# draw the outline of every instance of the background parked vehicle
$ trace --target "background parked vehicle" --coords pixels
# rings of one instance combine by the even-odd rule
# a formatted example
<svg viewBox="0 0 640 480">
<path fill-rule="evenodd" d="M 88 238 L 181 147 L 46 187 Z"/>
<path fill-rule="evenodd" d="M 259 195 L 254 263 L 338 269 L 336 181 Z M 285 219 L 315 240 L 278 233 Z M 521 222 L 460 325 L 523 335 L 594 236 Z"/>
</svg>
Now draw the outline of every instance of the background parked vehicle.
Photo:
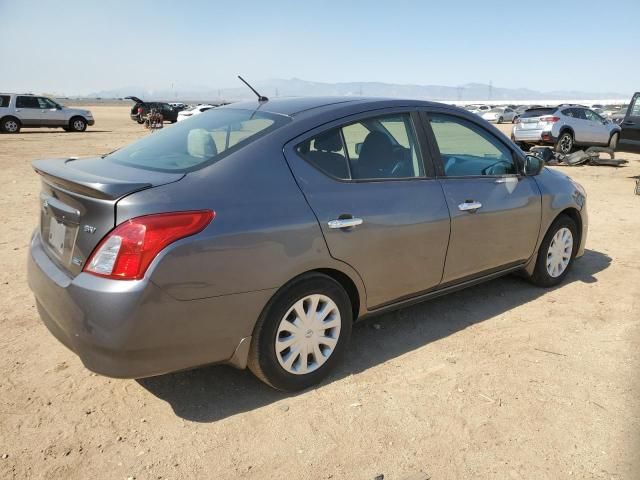
<svg viewBox="0 0 640 480">
<path fill-rule="evenodd" d="M 198 105 L 186 110 L 180 111 L 176 120 L 181 121 L 186 119 L 200 114 L 215 107 L 214 105 L 205 104 L 201 105 Z"/>
<path fill-rule="evenodd" d="M 187 105 L 183 103 L 179 102 L 169 102 L 169 105 L 175 110 L 179 112 L 187 108 Z"/>
<path fill-rule="evenodd" d="M 495 107 L 481 114 L 482 118 L 488 121 L 493 122 L 499 123 L 508 122 L 513 122 L 517 118 L 519 118 L 519 115 L 512 108 L 508 107 Z"/>
<path fill-rule="evenodd" d="M 169 103 L 161 102 L 146 102 L 134 96 L 124 97 L 135 102 L 135 103 L 131 110 L 130 115 L 131 119 L 140 124 L 145 123 L 145 118 L 152 110 L 161 113 L 165 122 L 175 123 L 178 119 L 178 111 L 172 107 Z"/>
<path fill-rule="evenodd" d="M 615 148 L 620 135 L 620 127 L 615 123 L 605 119 L 589 109 L 578 106 L 565 105 L 558 107 L 545 107 L 526 110 L 517 121 L 512 132 L 512 138 L 524 151 L 533 145 L 554 145 L 557 151 L 564 154 L 568 154 L 577 146 L 604 146 Z"/>
<path fill-rule="evenodd" d="M 84 132 L 88 125 L 95 125 L 92 113 L 88 110 L 65 107 L 47 97 L 28 94 L 22 94 L 2 93 L 0 97 L 0 132 L 7 133 L 18 133 L 22 127 L 34 128 L 47 127 L 51 128 L 60 127 L 69 132 Z"/>
<path fill-rule="evenodd" d="M 264 382 L 281 390 L 299 390 L 318 383 L 334 368 L 347 346 L 354 320 L 414 303 L 516 271 L 543 287 L 557 285 L 565 278 L 575 258 L 583 254 L 587 225 L 585 189 L 561 173 L 546 168 L 538 157 L 526 155 L 495 128 L 464 110 L 426 101 L 298 98 L 231 104 L 156 133 L 105 156 L 80 160 L 41 160 L 33 163 L 42 180 L 40 225 L 30 244 L 28 276 L 42 320 L 57 338 L 78 354 L 89 369 L 111 376 L 137 378 L 218 362 L 249 368 Z M 469 244 L 479 253 L 470 255 Z"/>
<path fill-rule="evenodd" d="M 624 118 L 620 123 L 621 130 L 620 135 L 620 139 L 618 143 L 618 149 L 622 151 L 640 153 L 640 92 L 636 92 L 632 98 L 628 108 L 625 112 Z"/>
</svg>

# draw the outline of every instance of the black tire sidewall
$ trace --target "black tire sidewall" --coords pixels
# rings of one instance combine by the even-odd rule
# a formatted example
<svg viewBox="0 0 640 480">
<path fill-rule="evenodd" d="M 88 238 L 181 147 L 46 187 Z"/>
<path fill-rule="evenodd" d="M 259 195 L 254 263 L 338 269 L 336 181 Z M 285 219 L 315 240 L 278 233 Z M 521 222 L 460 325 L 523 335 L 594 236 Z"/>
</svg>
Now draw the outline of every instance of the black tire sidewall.
<svg viewBox="0 0 640 480">
<path fill-rule="evenodd" d="M 537 257 L 535 270 L 532 279 L 533 283 L 542 287 L 551 287 L 557 285 L 563 281 L 571 268 L 579 247 L 579 235 L 578 228 L 575 221 L 567 215 L 561 214 L 553 223 L 549 228 L 540 246 Z M 560 228 L 567 228 L 571 231 L 573 238 L 573 246 L 570 261 L 563 273 L 557 277 L 553 277 L 547 272 L 546 264 L 549 247 L 554 236 Z"/>
<path fill-rule="evenodd" d="M 321 274 L 311 274 L 299 278 L 277 293 L 265 309 L 256 326 L 252 340 L 250 368 L 260 378 L 276 389 L 286 391 L 294 391 L 306 389 L 322 381 L 333 369 L 344 353 L 351 334 L 353 320 L 352 316 L 351 303 L 347 294 L 340 284 L 328 276 Z M 329 359 L 319 368 L 313 372 L 303 375 L 297 375 L 286 372 L 279 364 L 274 347 L 278 327 L 281 320 L 294 303 L 306 296 L 312 294 L 322 294 L 332 299 L 336 304 L 340 312 L 341 320 L 340 334 L 337 345 Z"/>
<path fill-rule="evenodd" d="M 84 119 L 80 117 L 74 117 L 70 119 L 69 124 L 70 131 L 75 132 L 83 132 L 86 130 L 87 126 L 87 121 Z M 83 123 L 83 128 L 79 130 L 75 128 L 74 124 L 77 120 L 81 120 Z"/>
<path fill-rule="evenodd" d="M 0 125 L 0 132 L 5 133 L 12 134 L 19 133 L 21 128 L 21 126 L 20 122 L 16 119 L 12 117 L 2 119 L 2 123 Z M 10 121 L 12 121 L 16 122 L 17 126 L 17 127 L 16 131 L 12 132 L 10 132 L 5 128 L 5 124 Z"/>
<path fill-rule="evenodd" d="M 570 132 L 566 132 L 566 131 L 561 133 L 558 139 L 558 141 L 556 145 L 556 151 L 560 153 L 567 154 L 571 153 L 575 145 L 574 138 L 573 140 L 573 136 Z M 561 148 L 561 144 L 562 140 L 565 136 L 569 136 L 571 139 L 571 147 L 568 152 L 563 152 Z"/>
<path fill-rule="evenodd" d="M 619 132 L 615 132 L 611 137 L 609 142 L 608 147 L 614 150 L 616 149 L 619 139 Z M 615 143 L 614 141 L 615 138 Z"/>
</svg>

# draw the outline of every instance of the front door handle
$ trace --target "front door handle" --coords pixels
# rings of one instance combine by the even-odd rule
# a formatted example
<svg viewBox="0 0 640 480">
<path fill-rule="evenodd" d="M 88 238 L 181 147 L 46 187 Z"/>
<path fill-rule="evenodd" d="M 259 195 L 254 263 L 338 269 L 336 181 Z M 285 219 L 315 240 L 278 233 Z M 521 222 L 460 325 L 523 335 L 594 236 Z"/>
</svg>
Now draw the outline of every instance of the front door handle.
<svg viewBox="0 0 640 480">
<path fill-rule="evenodd" d="M 458 205 L 459 210 L 462 211 L 468 211 L 472 213 L 476 211 L 482 207 L 482 203 L 475 201 L 465 201 L 465 202 Z"/>
<path fill-rule="evenodd" d="M 362 224 L 364 219 L 358 218 L 344 218 L 342 219 L 335 219 L 328 222 L 328 227 L 332 229 L 342 229 L 354 227 Z"/>
</svg>

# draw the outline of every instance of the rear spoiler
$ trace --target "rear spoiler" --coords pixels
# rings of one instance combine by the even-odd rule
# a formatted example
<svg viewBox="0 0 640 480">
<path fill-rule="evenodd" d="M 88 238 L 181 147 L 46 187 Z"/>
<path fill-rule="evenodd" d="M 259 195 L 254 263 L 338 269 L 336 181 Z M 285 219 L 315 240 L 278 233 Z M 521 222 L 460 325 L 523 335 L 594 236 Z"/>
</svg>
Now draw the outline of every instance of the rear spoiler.
<svg viewBox="0 0 640 480">
<path fill-rule="evenodd" d="M 78 193 L 85 196 L 107 200 L 113 200 L 137 191 L 152 187 L 152 183 L 144 182 L 131 182 L 97 175 L 83 171 L 68 164 L 78 159 L 73 158 L 69 159 L 57 159 L 37 160 L 32 162 L 33 169 L 44 178 L 42 179 L 51 185 L 67 191 Z"/>
</svg>

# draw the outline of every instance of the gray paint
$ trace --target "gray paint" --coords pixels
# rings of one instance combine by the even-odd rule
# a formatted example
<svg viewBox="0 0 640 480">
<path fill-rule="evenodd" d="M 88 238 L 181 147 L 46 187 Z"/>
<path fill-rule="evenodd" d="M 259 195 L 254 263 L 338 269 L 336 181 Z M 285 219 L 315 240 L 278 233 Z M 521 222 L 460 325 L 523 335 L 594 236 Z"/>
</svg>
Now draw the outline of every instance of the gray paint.
<svg viewBox="0 0 640 480">
<path fill-rule="evenodd" d="M 261 105 L 260 109 L 291 116 L 293 121 L 208 167 L 184 175 L 160 174 L 117 165 L 100 159 L 75 163 L 39 162 L 36 169 L 46 174 L 42 192 L 77 212 L 78 227 L 89 223 L 97 228 L 95 234 L 79 231 L 73 253 L 85 261 L 99 240 L 114 226 L 136 216 L 170 211 L 212 209 L 217 216 L 204 231 L 166 247 L 154 260 L 142 281 L 111 280 L 80 272 L 82 265 L 74 266 L 55 259 L 37 231 L 31 241 L 28 276 L 44 322 L 59 339 L 77 353 L 88 368 L 113 377 L 142 377 L 219 361 L 244 367 L 248 345 L 256 320 L 275 292 L 301 273 L 319 269 L 332 269 L 351 279 L 359 295 L 360 317 L 458 288 L 521 267 L 532 270 L 538 245 L 554 218 L 565 209 L 574 207 L 581 217 L 585 234 L 587 222 L 584 200 L 566 176 L 546 169 L 537 177 L 516 176 L 501 184 L 494 178 L 444 178 L 437 176 L 439 159 L 428 143 L 429 135 L 420 134 L 426 169 L 437 175 L 404 181 L 340 182 L 327 177 L 296 155 L 292 148 L 300 140 L 335 125 L 366 115 L 397 111 L 438 111 L 459 115 L 499 136 L 522 164 L 524 154 L 492 126 L 465 111 L 425 102 L 403 100 L 339 99 L 278 100 Z M 349 231 L 327 229 L 326 222 L 346 213 L 363 218 L 364 224 Z M 471 196 L 481 199 L 484 209 L 474 215 L 456 210 L 457 203 Z M 585 235 L 581 236 L 580 254 L 584 249 Z M 112 197 L 121 188 L 119 199 Z"/>
</svg>

